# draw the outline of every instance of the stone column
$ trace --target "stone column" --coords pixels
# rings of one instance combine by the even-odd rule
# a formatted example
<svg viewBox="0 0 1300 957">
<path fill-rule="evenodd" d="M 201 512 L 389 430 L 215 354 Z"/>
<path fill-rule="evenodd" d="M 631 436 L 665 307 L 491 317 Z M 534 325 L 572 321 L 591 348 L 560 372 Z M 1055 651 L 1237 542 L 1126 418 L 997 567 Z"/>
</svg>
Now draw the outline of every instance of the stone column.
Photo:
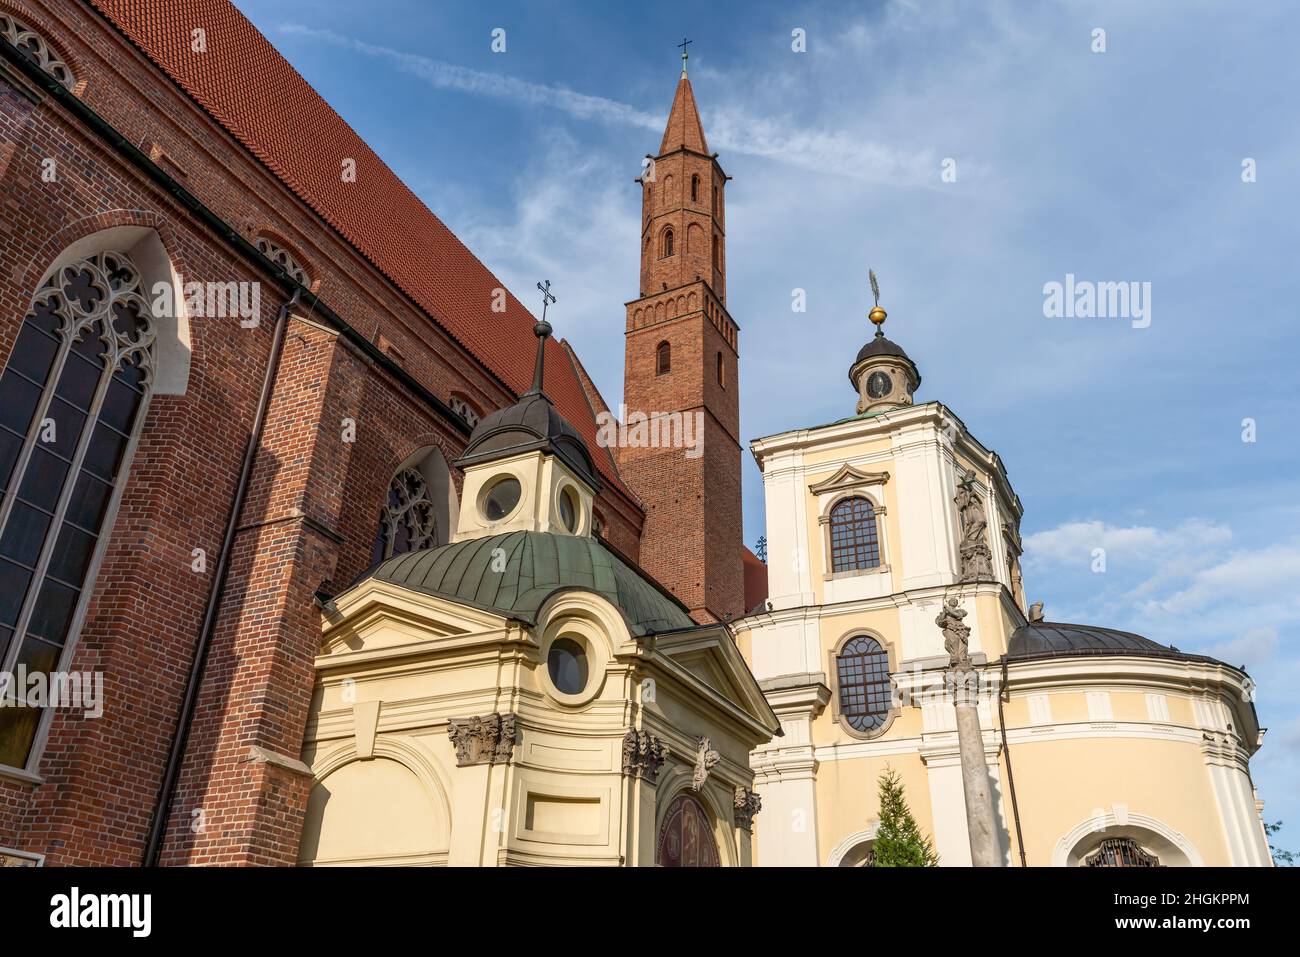
<svg viewBox="0 0 1300 957">
<path fill-rule="evenodd" d="M 945 674 L 945 687 L 952 695 L 956 713 L 956 723 L 972 865 L 976 867 L 1000 867 L 1004 862 L 999 846 L 995 813 L 990 792 L 983 742 L 978 713 L 979 672 L 975 670 L 968 653 L 969 628 L 961 620 L 967 614 L 953 598 L 948 600 L 936 621 L 944 633 L 946 647 L 950 656 L 950 668 Z"/>
</svg>

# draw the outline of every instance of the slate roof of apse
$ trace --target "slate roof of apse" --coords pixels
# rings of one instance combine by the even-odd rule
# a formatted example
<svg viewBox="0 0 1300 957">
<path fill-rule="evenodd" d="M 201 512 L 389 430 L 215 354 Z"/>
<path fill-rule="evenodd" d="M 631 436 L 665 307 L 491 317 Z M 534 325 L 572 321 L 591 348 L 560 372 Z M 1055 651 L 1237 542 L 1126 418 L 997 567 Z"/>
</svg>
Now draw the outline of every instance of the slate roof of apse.
<svg viewBox="0 0 1300 957">
<path fill-rule="evenodd" d="M 530 625 L 536 624 L 538 610 L 551 595 L 571 588 L 602 595 L 621 611 L 633 637 L 698 627 L 685 608 L 595 538 L 526 531 L 515 531 L 402 554 L 383 561 L 363 576 L 522 620 Z M 493 570 L 493 551 L 499 547 L 505 551 L 504 571 Z"/>
<path fill-rule="evenodd" d="M 492 291 L 505 285 L 443 224 L 235 7 L 225 0 L 89 0 L 103 15 L 304 202 L 519 396 L 530 387 L 535 353 L 534 318 L 508 290 L 505 314 L 491 313 Z M 560 345 L 552 341 L 546 346 L 546 390 L 566 419 L 575 424 L 592 452 L 601 475 L 623 490 L 612 456 L 596 442 L 597 426 L 576 374 Z M 357 181 L 345 184 L 338 172 L 344 156 L 357 160 Z M 191 52 L 191 32 L 199 25 L 206 31 L 207 51 L 200 56 Z"/>
<path fill-rule="evenodd" d="M 1009 659 L 1092 656 L 1131 656 L 1165 658 L 1214 663 L 1221 663 L 1216 658 L 1184 652 L 1172 646 L 1166 646 L 1137 634 L 1102 627 L 1052 622 L 1032 622 L 1016 629 L 1009 640 L 1007 654 Z"/>
</svg>

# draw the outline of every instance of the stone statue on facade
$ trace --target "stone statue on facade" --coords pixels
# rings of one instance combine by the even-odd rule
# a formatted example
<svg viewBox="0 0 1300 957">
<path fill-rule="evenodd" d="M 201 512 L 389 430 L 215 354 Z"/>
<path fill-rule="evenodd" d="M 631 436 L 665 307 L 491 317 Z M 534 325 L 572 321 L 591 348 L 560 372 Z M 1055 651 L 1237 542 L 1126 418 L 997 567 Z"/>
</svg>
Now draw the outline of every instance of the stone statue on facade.
<svg viewBox="0 0 1300 957">
<path fill-rule="evenodd" d="M 959 546 L 960 580 L 964 582 L 994 579 L 991 556 L 986 534 L 988 523 L 983 501 L 975 490 L 973 472 L 965 471 L 961 480 L 954 501 L 957 507 L 961 528 L 961 540 Z"/>
<path fill-rule="evenodd" d="M 951 667 L 968 671 L 972 666 L 969 654 L 969 643 L 970 627 L 964 624 L 963 620 L 967 613 L 959 604 L 957 598 L 949 598 L 935 620 L 944 635 L 944 646 L 949 655 Z"/>
<path fill-rule="evenodd" d="M 711 769 L 720 761 L 720 753 L 712 749 L 710 739 L 705 736 L 699 738 L 697 753 L 692 779 L 692 790 L 698 792 L 705 782 Z"/>
</svg>

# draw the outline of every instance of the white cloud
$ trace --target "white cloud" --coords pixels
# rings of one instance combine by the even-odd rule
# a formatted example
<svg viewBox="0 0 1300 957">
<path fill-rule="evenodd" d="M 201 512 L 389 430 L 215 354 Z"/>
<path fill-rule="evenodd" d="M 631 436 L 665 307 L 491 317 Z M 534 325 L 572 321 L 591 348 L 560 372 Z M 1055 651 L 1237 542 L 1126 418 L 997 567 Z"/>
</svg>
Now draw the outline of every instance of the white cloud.
<svg viewBox="0 0 1300 957">
<path fill-rule="evenodd" d="M 1231 538 L 1231 530 L 1225 526 L 1193 518 L 1170 530 L 1162 530 L 1152 526 L 1115 526 L 1099 521 L 1074 521 L 1025 536 L 1025 566 L 1071 565 L 1087 567 L 1092 561 L 1094 548 L 1105 549 L 1108 564 L 1127 561 L 1171 565 L 1181 565 L 1198 550 L 1223 543 Z"/>
<path fill-rule="evenodd" d="M 1278 631 L 1271 627 L 1250 628 L 1237 638 L 1213 645 L 1206 652 L 1213 657 L 1233 665 L 1243 665 L 1250 669 L 1258 668 L 1272 660 L 1278 648 Z"/>
<path fill-rule="evenodd" d="M 931 149 L 904 150 L 842 131 L 803 130 L 791 117 L 773 118 L 752 115 L 732 107 L 711 114 L 707 135 L 713 148 L 783 162 L 800 168 L 871 182 L 889 182 L 919 186 L 934 185 L 939 162 Z M 666 116 L 647 112 L 610 98 L 579 93 L 564 87 L 530 82 L 505 74 L 473 69 L 344 36 L 334 32 L 295 23 L 283 23 L 278 28 L 281 33 L 345 47 L 368 56 L 385 59 L 436 88 L 534 106 L 549 106 L 577 119 L 632 126 L 662 132 Z"/>
</svg>

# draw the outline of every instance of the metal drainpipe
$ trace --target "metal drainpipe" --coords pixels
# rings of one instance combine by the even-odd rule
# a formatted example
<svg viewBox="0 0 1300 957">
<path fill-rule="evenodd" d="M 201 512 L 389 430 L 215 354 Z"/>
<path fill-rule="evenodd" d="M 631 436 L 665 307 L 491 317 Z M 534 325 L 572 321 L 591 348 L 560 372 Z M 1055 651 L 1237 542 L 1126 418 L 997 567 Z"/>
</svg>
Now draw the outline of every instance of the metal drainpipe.
<svg viewBox="0 0 1300 957">
<path fill-rule="evenodd" d="M 283 352 L 289 312 L 299 301 L 300 293 L 296 289 L 292 296 L 279 310 L 259 400 L 243 459 L 237 485 L 228 518 L 200 633 L 187 682 L 185 693 L 164 776 L 154 813 L 143 861 L 145 867 L 158 865 L 176 786 L 204 674 L 218 610 L 228 575 L 233 542 L 246 497 L 257 452 L 260 446 L 271 399 Z"/>
<path fill-rule="evenodd" d="M 998 695 L 998 709 L 1002 748 L 1006 760 L 1008 783 L 1021 866 L 1027 866 L 1017 798 L 1015 788 L 1011 757 L 1006 732 L 1003 703 L 1008 693 L 1008 662 L 1005 653 L 1002 657 L 1001 668 L 1002 683 Z"/>
</svg>

